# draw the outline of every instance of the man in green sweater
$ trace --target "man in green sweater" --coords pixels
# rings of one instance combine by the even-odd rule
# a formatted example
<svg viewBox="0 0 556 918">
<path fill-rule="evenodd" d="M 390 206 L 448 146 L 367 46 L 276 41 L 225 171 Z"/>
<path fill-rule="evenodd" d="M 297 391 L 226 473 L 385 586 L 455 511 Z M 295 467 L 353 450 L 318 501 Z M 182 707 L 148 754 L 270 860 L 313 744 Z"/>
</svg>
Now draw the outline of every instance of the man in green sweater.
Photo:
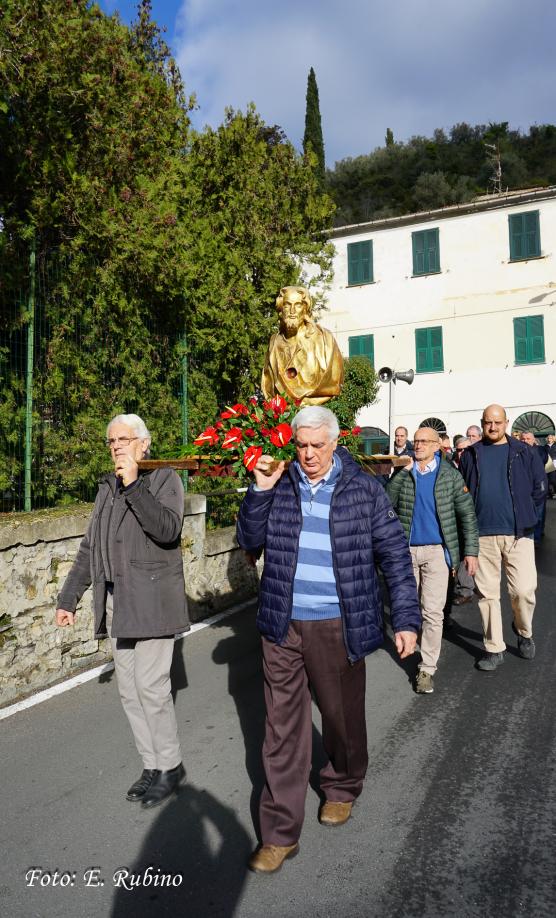
<svg viewBox="0 0 556 918">
<path fill-rule="evenodd" d="M 387 492 L 399 517 L 409 542 L 415 577 L 419 594 L 423 621 L 421 643 L 421 659 L 414 690 L 420 694 L 433 692 L 433 679 L 441 649 L 443 615 L 449 575 L 457 570 L 462 553 L 467 572 L 473 577 L 476 571 L 479 546 L 477 523 L 472 499 L 460 473 L 443 457 L 438 433 L 432 428 L 423 427 L 416 431 L 413 443 L 415 460 L 406 465 L 401 473 L 391 478 L 387 485 Z"/>
</svg>

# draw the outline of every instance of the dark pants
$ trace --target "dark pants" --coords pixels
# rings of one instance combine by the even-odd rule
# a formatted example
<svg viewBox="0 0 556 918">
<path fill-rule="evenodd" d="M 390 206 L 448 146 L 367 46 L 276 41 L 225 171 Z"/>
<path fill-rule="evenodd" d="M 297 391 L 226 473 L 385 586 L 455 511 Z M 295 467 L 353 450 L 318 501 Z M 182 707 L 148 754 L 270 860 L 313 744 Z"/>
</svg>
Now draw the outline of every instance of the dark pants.
<svg viewBox="0 0 556 918">
<path fill-rule="evenodd" d="M 368 762 L 365 711 L 365 660 L 360 660 L 352 666 L 347 659 L 341 619 L 309 622 L 292 621 L 285 642 L 281 647 L 263 638 L 263 656 L 267 718 L 263 754 L 266 783 L 260 800 L 260 825 L 263 844 L 290 845 L 298 841 L 303 823 L 306 793 L 311 769 L 312 729 L 311 688 L 322 716 L 322 738 L 328 761 L 320 773 L 320 787 L 328 801 L 352 802 L 361 792 Z"/>
</svg>

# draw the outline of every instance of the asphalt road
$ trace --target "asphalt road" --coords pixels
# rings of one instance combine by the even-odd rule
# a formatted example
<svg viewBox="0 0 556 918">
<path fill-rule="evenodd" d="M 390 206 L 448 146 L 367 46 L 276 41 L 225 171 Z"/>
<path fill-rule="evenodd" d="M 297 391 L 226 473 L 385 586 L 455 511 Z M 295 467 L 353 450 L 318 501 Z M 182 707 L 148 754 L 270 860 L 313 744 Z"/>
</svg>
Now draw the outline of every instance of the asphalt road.
<svg viewBox="0 0 556 918">
<path fill-rule="evenodd" d="M 141 771 L 111 674 L 0 722 L 2 847 L 0 862 L 0 907 L 3 918 L 113 918 L 235 916 L 239 918 L 399 918 L 553 916 L 556 912 L 556 661 L 556 500 L 548 506 L 547 536 L 538 556 L 540 583 L 535 621 L 536 659 L 530 663 L 517 657 L 507 602 L 504 625 L 509 646 L 504 665 L 494 673 L 479 673 L 472 664 L 481 651 L 478 607 L 465 605 L 454 614 L 458 625 L 444 642 L 433 696 L 415 696 L 409 682 L 412 667 L 398 664 L 390 646 L 369 657 L 367 699 L 370 763 L 366 786 L 349 823 L 339 829 L 322 828 L 317 821 L 319 798 L 314 786 L 309 788 L 300 854 L 272 878 L 248 873 L 245 862 L 257 841 L 253 818 L 261 785 L 260 750 L 264 720 L 259 647 L 252 611 L 242 612 L 178 643 L 176 653 L 176 706 L 188 779 L 177 797 L 151 813 L 125 801 L 125 790 Z M 320 763 L 319 718 L 315 711 L 315 770 Z"/>
</svg>

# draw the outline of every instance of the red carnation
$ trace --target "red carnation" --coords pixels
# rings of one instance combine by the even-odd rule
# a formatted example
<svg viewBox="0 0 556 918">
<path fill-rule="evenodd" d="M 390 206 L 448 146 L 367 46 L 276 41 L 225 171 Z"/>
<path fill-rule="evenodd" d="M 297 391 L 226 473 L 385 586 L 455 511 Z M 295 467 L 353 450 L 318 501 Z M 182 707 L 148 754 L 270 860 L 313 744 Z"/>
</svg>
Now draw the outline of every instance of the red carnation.
<svg viewBox="0 0 556 918">
<path fill-rule="evenodd" d="M 238 427 L 231 427 L 225 435 L 222 444 L 222 449 L 233 449 L 241 442 L 242 438 L 242 430 Z"/>
<path fill-rule="evenodd" d="M 273 445 L 277 447 L 282 447 L 288 444 L 292 436 L 292 430 L 289 424 L 285 423 L 281 423 L 271 430 L 270 435 L 270 439 Z"/>
<path fill-rule="evenodd" d="M 361 433 L 361 429 L 363 429 L 359 426 L 355 426 L 352 430 L 351 432 L 353 436 L 357 436 Z"/>
<path fill-rule="evenodd" d="M 252 428 L 247 428 L 244 432 L 246 436 L 250 437 L 254 437 L 255 435 L 255 430 Z"/>
<path fill-rule="evenodd" d="M 340 437 L 344 437 L 348 436 L 349 432 L 348 430 L 340 430 Z"/>
<path fill-rule="evenodd" d="M 215 428 L 216 427 L 207 427 L 205 431 L 194 440 L 194 445 L 198 446 L 213 445 L 219 442 L 219 436 Z"/>
<path fill-rule="evenodd" d="M 252 471 L 257 463 L 263 452 L 262 447 L 258 446 L 251 446 L 245 451 L 243 459 L 243 463 L 248 471 Z"/>
</svg>

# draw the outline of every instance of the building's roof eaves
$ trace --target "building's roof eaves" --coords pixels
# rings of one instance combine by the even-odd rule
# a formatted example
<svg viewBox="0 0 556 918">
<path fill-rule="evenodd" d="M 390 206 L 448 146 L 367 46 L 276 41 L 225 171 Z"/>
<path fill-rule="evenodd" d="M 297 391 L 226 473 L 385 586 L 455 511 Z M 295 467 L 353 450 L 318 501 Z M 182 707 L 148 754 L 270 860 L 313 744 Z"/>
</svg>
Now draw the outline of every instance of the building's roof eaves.
<svg viewBox="0 0 556 918">
<path fill-rule="evenodd" d="M 432 222 L 461 215 L 519 205 L 529 204 L 541 200 L 556 198 L 556 185 L 542 188 L 509 191 L 499 194 L 482 195 L 466 203 L 452 205 L 432 210 L 386 218 L 368 222 L 336 227 L 329 231 L 330 238 L 367 233 L 407 225 Z"/>
</svg>

